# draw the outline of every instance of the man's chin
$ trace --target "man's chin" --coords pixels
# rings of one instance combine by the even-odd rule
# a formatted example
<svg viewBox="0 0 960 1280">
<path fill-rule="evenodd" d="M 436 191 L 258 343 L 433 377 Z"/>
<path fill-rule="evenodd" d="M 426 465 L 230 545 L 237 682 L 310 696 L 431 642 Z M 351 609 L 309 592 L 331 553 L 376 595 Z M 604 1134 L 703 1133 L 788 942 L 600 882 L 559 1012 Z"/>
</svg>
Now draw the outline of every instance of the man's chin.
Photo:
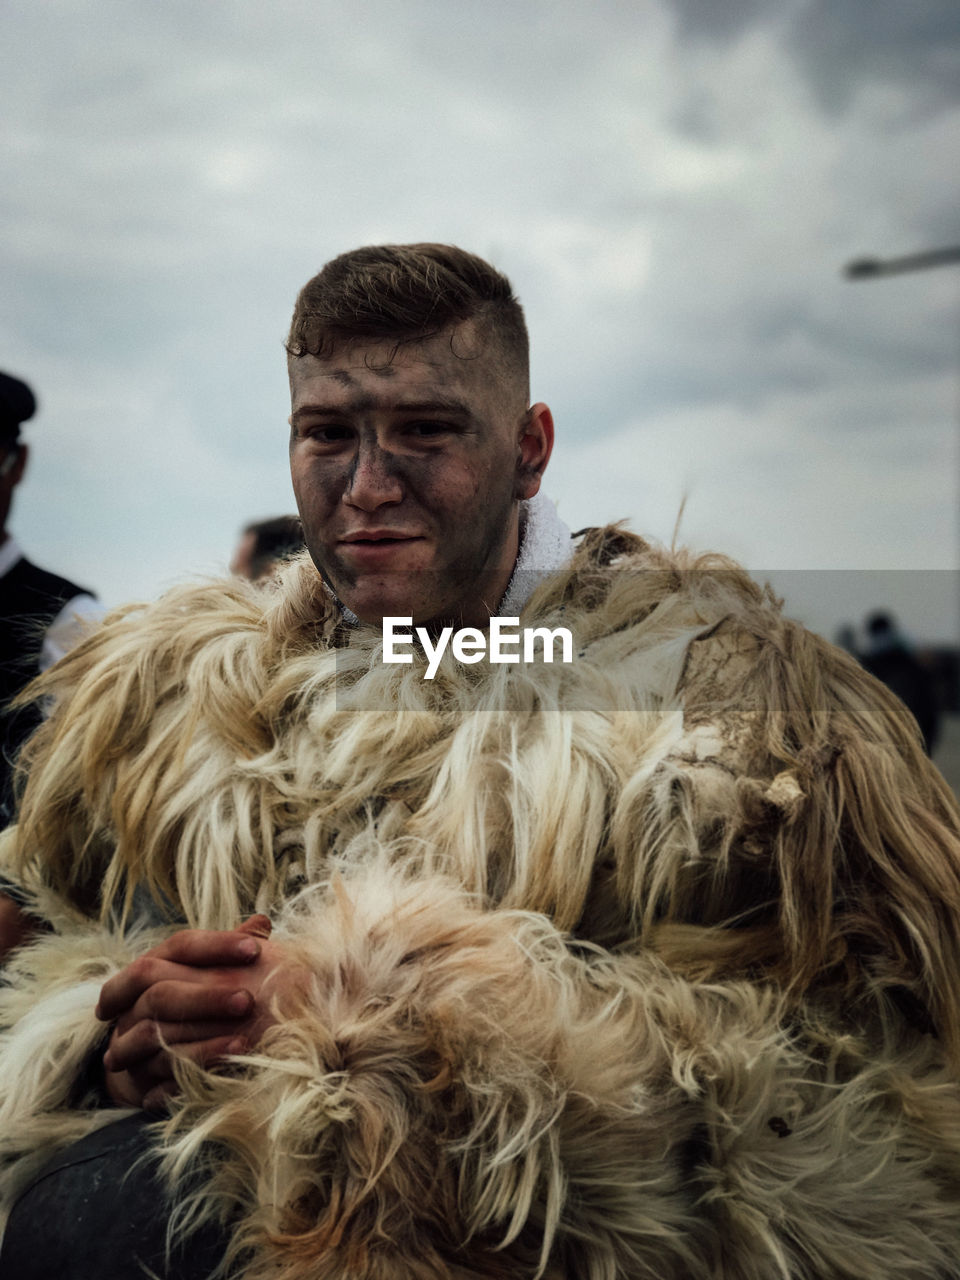
<svg viewBox="0 0 960 1280">
<path fill-rule="evenodd" d="M 363 584 L 365 589 L 359 591 L 356 586 L 337 593 L 341 603 L 363 623 L 380 627 L 384 617 L 398 617 L 413 618 L 415 625 L 421 625 L 444 613 L 444 602 L 436 599 L 421 590 L 412 590 L 395 580 L 387 582 L 381 579 L 375 584 Z"/>
</svg>

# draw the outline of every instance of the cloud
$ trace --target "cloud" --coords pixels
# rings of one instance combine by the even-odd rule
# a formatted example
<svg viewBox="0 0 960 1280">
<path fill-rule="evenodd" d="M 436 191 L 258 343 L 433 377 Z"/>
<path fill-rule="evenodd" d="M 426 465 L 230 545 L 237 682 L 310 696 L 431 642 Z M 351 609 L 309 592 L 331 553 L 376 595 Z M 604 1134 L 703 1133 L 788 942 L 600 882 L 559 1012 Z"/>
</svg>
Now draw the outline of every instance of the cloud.
<svg viewBox="0 0 960 1280">
<path fill-rule="evenodd" d="M 563 440 L 562 418 L 547 488 L 573 526 L 627 516 L 636 530 L 669 541 L 684 502 L 681 539 L 702 550 L 722 550 L 738 556 L 754 569 L 943 569 L 955 565 L 956 526 L 953 501 L 958 448 L 950 410 L 951 386 L 940 384 L 940 410 L 905 434 L 901 425 L 916 396 L 916 388 L 903 387 L 898 403 L 877 392 L 870 429 L 855 433 L 830 429 L 845 413 L 847 392 L 787 391 L 754 406 L 719 404 L 678 408 L 624 426 L 619 432 L 587 442 Z"/>
<path fill-rule="evenodd" d="M 833 114 L 850 108 L 858 87 L 866 85 L 897 85 L 902 91 L 912 114 L 934 112 L 957 103 L 960 92 L 960 9 L 950 0 L 914 0 L 907 6 L 896 0 L 876 0 L 867 7 L 849 0 L 814 0 L 797 13 L 791 28 L 791 46 L 825 107 Z"/>
<path fill-rule="evenodd" d="M 823 108 L 833 116 L 850 110 L 860 92 L 871 87 L 900 87 L 911 114 L 931 113 L 957 103 L 960 92 L 960 10 L 952 0 L 869 0 L 729 0 L 721 5 L 708 0 L 671 0 L 681 41 L 724 47 L 759 28 L 774 32 L 778 43 L 795 61 Z"/>
<path fill-rule="evenodd" d="M 490 256 L 512 276 L 531 321 L 535 394 L 555 407 L 562 438 L 552 470 L 566 505 L 583 506 L 578 523 L 630 515 L 639 527 L 668 538 L 685 491 L 689 536 L 755 563 L 942 565 L 955 563 L 956 280 L 946 270 L 853 286 L 839 275 L 844 262 L 863 253 L 894 254 L 958 238 L 953 158 L 960 100 L 949 73 L 958 43 L 955 5 L 877 0 L 747 2 L 574 0 L 468 8 L 430 0 L 345 6 L 322 0 L 236 1 L 228 8 L 127 0 L 53 0 L 18 10 L 5 26 L 8 70 L 0 90 L 7 180 L 0 195 L 0 363 L 34 382 L 41 399 L 31 476 L 17 500 L 15 526 L 40 561 L 98 584 L 114 600 L 156 592 L 168 580 L 225 564 L 236 529 L 248 519 L 289 509 L 285 456 L 286 387 L 281 346 L 296 289 L 332 254 L 374 240 L 450 239 Z"/>
</svg>

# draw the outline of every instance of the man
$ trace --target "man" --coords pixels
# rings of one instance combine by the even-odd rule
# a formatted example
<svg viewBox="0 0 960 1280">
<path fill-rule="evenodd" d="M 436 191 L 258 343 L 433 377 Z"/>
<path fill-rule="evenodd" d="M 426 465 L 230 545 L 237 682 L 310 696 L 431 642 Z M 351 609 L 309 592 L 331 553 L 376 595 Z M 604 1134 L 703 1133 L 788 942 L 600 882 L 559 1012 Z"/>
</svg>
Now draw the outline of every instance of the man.
<svg viewBox="0 0 960 1280">
<path fill-rule="evenodd" d="M 26 1276 L 45 1201 L 70 1171 L 70 1141 L 97 1170 L 111 1129 L 98 1099 L 169 1114 L 161 1145 L 179 1190 L 172 1237 L 189 1221 L 226 1222 L 224 1267 L 235 1276 L 390 1277 L 935 1277 L 960 1266 L 960 1007 L 951 978 L 960 960 L 960 843 L 956 807 L 899 706 L 849 659 L 780 617 L 774 601 L 728 562 L 659 551 L 617 528 L 587 532 L 576 547 L 538 491 L 554 443 L 551 413 L 526 392 L 526 329 L 507 280 L 480 259 L 445 245 L 367 247 L 334 260 L 300 293 L 289 338 L 292 475 L 309 554 L 286 570 L 270 598 L 240 583 L 176 591 L 144 613 L 115 619 L 44 682 L 55 709 L 28 749 L 28 786 L 6 857 L 53 933 L 11 953 L 0 1008 L 0 1195 L 15 1203 L 6 1249 Z M 575 637 L 573 661 L 474 662 L 501 617 Z M 430 674 L 425 652 L 390 666 L 382 627 L 406 618 L 427 651 L 460 632 Z M 112 1154 L 129 1160 L 127 1130 Z"/>
<path fill-rule="evenodd" d="M 922 662 L 900 630 L 894 617 L 885 610 L 875 610 L 865 619 L 866 649 L 859 657 L 866 670 L 889 687 L 910 710 L 916 719 L 928 754 L 932 755 L 937 743 L 939 731 L 940 709 L 934 672 Z"/>
<path fill-rule="evenodd" d="M 11 763 L 20 744 L 36 724 L 34 715 L 26 709 L 16 713 L 9 710 L 9 702 L 37 674 L 61 657 L 80 638 L 84 625 L 100 618 L 104 612 L 88 590 L 28 562 L 7 528 L 13 492 L 24 476 L 29 448 L 20 438 L 21 425 L 33 417 L 36 405 L 32 390 L 22 381 L 0 371 L 0 709 L 0 749 L 0 820 L 5 824 L 12 814 Z"/>
<path fill-rule="evenodd" d="M 22 424 L 33 417 L 37 403 L 27 383 L 0 371 L 0 827 L 12 821 L 14 803 L 12 783 L 13 763 L 20 746 L 40 721 L 36 706 L 13 709 L 9 704 L 35 676 L 58 660 L 81 636 L 84 628 L 102 617 L 103 609 L 89 591 L 28 561 L 7 527 L 14 491 L 24 476 L 29 450 L 20 435 Z M 0 878 L 0 914 L 0 952 L 24 938 L 26 926 L 16 887 Z"/>
</svg>

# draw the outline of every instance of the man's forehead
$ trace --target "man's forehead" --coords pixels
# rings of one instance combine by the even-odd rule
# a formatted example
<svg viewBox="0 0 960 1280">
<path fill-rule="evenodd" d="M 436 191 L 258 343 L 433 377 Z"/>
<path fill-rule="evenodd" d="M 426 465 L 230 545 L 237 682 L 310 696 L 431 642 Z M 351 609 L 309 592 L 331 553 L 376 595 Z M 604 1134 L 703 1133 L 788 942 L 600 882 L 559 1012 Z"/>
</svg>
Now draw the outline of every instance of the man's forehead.
<svg viewBox="0 0 960 1280">
<path fill-rule="evenodd" d="M 288 356 L 288 370 L 294 402 L 309 390 L 311 396 L 318 392 L 336 398 L 340 395 L 378 388 L 388 395 L 399 392 L 402 387 L 424 387 L 499 390 L 504 383 L 501 369 L 489 357 L 491 344 L 482 340 L 469 321 L 420 341 L 400 341 L 392 339 L 358 340 L 342 343 L 322 355 Z"/>
<path fill-rule="evenodd" d="M 357 388 L 360 384 L 360 380 L 357 374 L 357 370 L 343 365 L 339 365 L 331 370 L 315 370 L 317 377 L 326 378 L 336 384 L 348 389 Z M 377 377 L 389 381 L 396 376 L 396 368 L 392 365 L 376 366 L 368 370 Z"/>
</svg>

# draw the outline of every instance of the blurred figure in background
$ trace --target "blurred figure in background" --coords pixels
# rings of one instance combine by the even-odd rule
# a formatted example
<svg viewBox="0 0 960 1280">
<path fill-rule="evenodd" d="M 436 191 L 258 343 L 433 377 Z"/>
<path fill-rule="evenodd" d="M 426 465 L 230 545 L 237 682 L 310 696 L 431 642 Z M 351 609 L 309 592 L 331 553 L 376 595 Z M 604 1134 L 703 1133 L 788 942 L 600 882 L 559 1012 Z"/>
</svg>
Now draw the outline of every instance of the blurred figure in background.
<svg viewBox="0 0 960 1280">
<path fill-rule="evenodd" d="M 940 708 L 934 673 L 922 663 L 901 631 L 893 615 L 884 610 L 875 610 L 865 619 L 866 647 L 861 657 L 862 665 L 891 689 L 912 712 L 920 728 L 928 755 L 932 753 L 936 745 L 939 730 Z"/>
<path fill-rule="evenodd" d="M 271 576 L 277 564 L 302 550 L 304 546 L 303 530 L 299 517 L 295 515 L 285 515 L 248 524 L 243 530 L 230 565 L 231 573 L 257 582 Z"/>
<path fill-rule="evenodd" d="M 837 628 L 834 635 L 834 643 L 839 647 L 854 656 L 859 657 L 859 651 L 855 627 L 849 623 L 842 623 Z"/>
<path fill-rule="evenodd" d="M 29 449 L 20 439 L 20 426 L 33 416 L 37 405 L 31 389 L 22 381 L 0 371 L 0 826 L 6 826 L 11 818 L 11 774 L 16 751 L 39 720 L 35 707 L 9 711 L 9 702 L 34 676 L 54 663 L 80 639 L 86 627 L 101 617 L 104 610 L 89 590 L 29 562 L 7 528 L 13 492 L 24 475 Z"/>
</svg>

